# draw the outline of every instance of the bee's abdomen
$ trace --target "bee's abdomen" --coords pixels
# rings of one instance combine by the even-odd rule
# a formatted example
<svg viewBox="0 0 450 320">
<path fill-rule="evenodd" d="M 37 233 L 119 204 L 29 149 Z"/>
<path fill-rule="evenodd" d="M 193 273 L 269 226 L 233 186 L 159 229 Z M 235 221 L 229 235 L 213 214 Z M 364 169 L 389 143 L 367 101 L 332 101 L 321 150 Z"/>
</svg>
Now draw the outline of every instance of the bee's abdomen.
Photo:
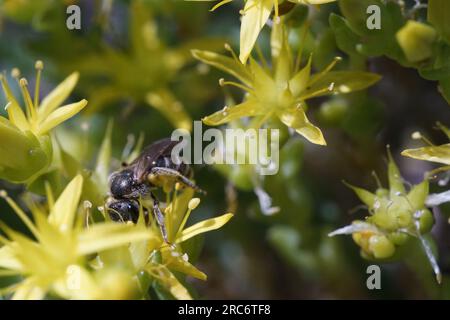
<svg viewBox="0 0 450 320">
<path fill-rule="evenodd" d="M 160 167 L 169 168 L 175 170 L 181 174 L 187 177 L 191 177 L 192 175 L 192 171 L 191 167 L 187 164 L 183 162 L 179 164 L 175 164 L 171 159 L 172 158 L 168 156 L 165 156 L 158 158 L 155 165 L 156 167 Z"/>
</svg>

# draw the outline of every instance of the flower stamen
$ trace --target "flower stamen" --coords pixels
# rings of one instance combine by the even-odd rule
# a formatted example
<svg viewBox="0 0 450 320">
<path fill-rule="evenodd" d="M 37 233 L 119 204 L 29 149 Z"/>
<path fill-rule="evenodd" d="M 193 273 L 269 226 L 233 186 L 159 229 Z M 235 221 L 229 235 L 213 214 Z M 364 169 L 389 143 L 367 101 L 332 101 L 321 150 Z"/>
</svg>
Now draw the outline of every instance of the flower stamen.
<svg viewBox="0 0 450 320">
<path fill-rule="evenodd" d="M 430 146 L 435 146 L 431 141 L 420 133 L 421 132 L 416 131 L 411 135 L 412 139 L 416 140 L 420 140 L 429 145 Z"/>
<path fill-rule="evenodd" d="M 27 86 L 28 86 L 28 82 L 25 78 L 21 78 L 19 81 L 20 88 L 25 102 L 26 108 L 26 110 L 28 118 L 32 120 L 37 119 L 37 114 L 35 109 L 30 95 Z"/>
<path fill-rule="evenodd" d="M 256 52 L 258 56 L 258 57 L 262 64 L 265 69 L 269 69 L 269 65 L 263 53 L 259 44 L 257 42 L 255 45 Z"/>
<path fill-rule="evenodd" d="M 336 64 L 342 60 L 342 58 L 340 57 L 335 57 L 331 63 L 313 79 L 309 84 L 309 86 L 310 86 L 318 81 L 326 74 L 333 69 Z"/>
<path fill-rule="evenodd" d="M 310 93 L 305 95 L 300 96 L 297 100 L 298 101 L 302 101 L 319 96 L 322 94 L 325 94 L 331 91 L 333 91 L 334 87 L 334 86 L 329 85 L 331 86 L 328 86 Z"/>
<path fill-rule="evenodd" d="M 220 79 L 219 80 L 219 85 L 222 86 L 222 87 L 227 85 L 234 86 L 250 93 L 254 95 L 256 95 L 255 94 L 254 90 L 239 83 L 231 81 L 224 81 L 226 80 L 222 78 Z"/>
<path fill-rule="evenodd" d="M 372 171 L 372 173 L 371 173 L 376 183 L 378 188 L 381 189 L 383 188 L 380 180 L 376 172 L 377 171 Z"/>
<path fill-rule="evenodd" d="M 228 43 L 225 43 L 224 47 L 225 49 L 226 50 L 230 52 L 232 56 L 235 61 L 236 62 L 240 64 L 241 64 L 241 63 L 238 57 L 232 48 Z"/>
<path fill-rule="evenodd" d="M 297 53 L 297 55 L 295 63 L 295 67 L 294 69 L 296 74 L 300 69 L 302 58 L 304 47 L 305 42 L 307 34 L 309 29 L 310 22 L 308 19 L 305 23 L 305 26 L 301 36 L 301 43 Z M 312 52 L 311 55 L 312 57 Z"/>
<path fill-rule="evenodd" d="M 274 0 L 274 14 L 275 18 L 274 21 L 277 25 L 278 24 L 282 21 L 281 20 L 279 16 L 278 0 Z"/>
<path fill-rule="evenodd" d="M 209 11 L 212 12 L 219 8 L 220 7 L 233 1 L 234 0 L 223 0 L 221 1 L 217 4 L 212 7 Z"/>
<path fill-rule="evenodd" d="M 5 75 L 4 74 L 0 74 L 0 81 L 4 92 L 8 100 L 10 100 L 10 102 L 18 104 L 14 97 Z"/>
<path fill-rule="evenodd" d="M 253 4 L 248 7 L 245 8 L 240 10 L 239 12 L 241 15 L 245 15 L 247 11 L 251 10 L 253 8 L 260 3 L 257 1 L 256 0 Z"/>
<path fill-rule="evenodd" d="M 39 61 L 36 61 L 35 68 L 37 71 L 36 82 L 35 86 L 34 99 L 34 105 L 36 108 L 39 104 L 40 83 L 41 79 L 41 74 L 44 67 L 43 63 L 41 60 L 37 60 Z"/>
<path fill-rule="evenodd" d="M 17 204 L 14 200 L 10 198 L 5 190 L 0 190 L 0 197 L 3 198 L 19 217 L 22 221 L 28 228 L 36 238 L 37 239 L 39 239 L 39 235 L 38 231 L 30 219 L 25 213 Z"/>
<path fill-rule="evenodd" d="M 13 68 L 11 71 L 11 76 L 15 79 L 16 79 L 17 82 L 19 82 L 19 79 L 21 74 L 19 69 L 17 68 Z"/>
</svg>

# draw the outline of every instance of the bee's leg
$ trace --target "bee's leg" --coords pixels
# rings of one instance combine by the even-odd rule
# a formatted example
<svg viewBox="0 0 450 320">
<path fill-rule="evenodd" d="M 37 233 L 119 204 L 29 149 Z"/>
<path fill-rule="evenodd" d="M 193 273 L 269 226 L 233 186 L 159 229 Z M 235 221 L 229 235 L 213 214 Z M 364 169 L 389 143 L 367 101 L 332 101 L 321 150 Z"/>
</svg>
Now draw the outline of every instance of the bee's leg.
<svg viewBox="0 0 450 320">
<path fill-rule="evenodd" d="M 159 206 L 159 201 L 155 195 L 151 192 L 150 191 L 150 196 L 153 201 L 153 212 L 156 220 L 161 231 L 161 232 L 164 242 L 170 244 L 168 240 L 167 230 L 165 224 L 165 218 Z"/>
<path fill-rule="evenodd" d="M 151 170 L 151 174 L 155 175 L 156 176 L 165 176 L 172 177 L 176 178 L 179 182 L 201 193 L 206 194 L 206 192 L 200 188 L 194 183 L 186 177 L 177 171 L 173 169 L 162 167 L 153 167 Z"/>
</svg>

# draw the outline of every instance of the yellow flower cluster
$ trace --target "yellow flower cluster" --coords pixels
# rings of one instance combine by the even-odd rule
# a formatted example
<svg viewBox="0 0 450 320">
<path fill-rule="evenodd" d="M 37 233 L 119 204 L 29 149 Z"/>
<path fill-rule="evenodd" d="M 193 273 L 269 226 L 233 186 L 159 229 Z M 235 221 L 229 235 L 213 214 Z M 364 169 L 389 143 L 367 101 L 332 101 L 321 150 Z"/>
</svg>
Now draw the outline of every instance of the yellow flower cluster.
<svg viewBox="0 0 450 320">
<path fill-rule="evenodd" d="M 43 99 L 39 100 L 41 76 L 43 65 L 42 61 L 36 61 L 37 74 L 33 99 L 28 89 L 28 81 L 24 78 L 19 79 L 20 73 L 17 69 L 13 69 L 12 76 L 17 80 L 26 108 L 22 108 L 9 85 L 5 75 L 0 75 L 0 79 L 7 101 L 6 110 L 9 118 L 0 117 L 0 148 L 2 156 L 0 160 L 0 178 L 15 182 L 30 182 L 46 169 L 52 163 L 52 142 L 50 136 L 50 131 L 63 122 L 80 112 L 87 104 L 86 99 L 81 101 L 62 106 L 61 105 L 69 96 L 78 81 L 78 73 L 74 73 L 69 76 Z"/>
<path fill-rule="evenodd" d="M 202 233 L 220 228 L 231 218 L 232 213 L 199 222 L 186 228 L 187 219 L 200 202 L 197 198 L 192 199 L 192 190 L 174 191 L 165 210 L 170 246 L 164 242 L 157 226 L 153 221 L 147 226 L 142 217 L 136 225 L 116 223 L 110 221 L 91 223 L 91 204 L 85 200 L 80 207 L 83 177 L 78 174 L 67 186 L 55 201 L 51 188 L 47 185 L 47 201 L 46 205 L 30 200 L 26 201 L 34 221 L 2 190 L 0 196 L 6 200 L 31 233 L 31 238 L 2 224 L 1 228 L 7 237 L 0 236 L 0 276 L 11 277 L 15 279 L 10 285 L 0 290 L 3 295 L 12 295 L 12 299 L 41 299 L 49 295 L 72 299 L 128 299 L 146 296 L 150 285 L 155 282 L 167 290 L 174 297 L 180 299 L 190 299 L 191 295 L 172 272 L 176 271 L 205 281 L 206 275 L 191 264 L 188 255 L 182 251 L 181 244 L 189 239 Z M 144 274 L 147 281 L 141 280 Z"/>
</svg>

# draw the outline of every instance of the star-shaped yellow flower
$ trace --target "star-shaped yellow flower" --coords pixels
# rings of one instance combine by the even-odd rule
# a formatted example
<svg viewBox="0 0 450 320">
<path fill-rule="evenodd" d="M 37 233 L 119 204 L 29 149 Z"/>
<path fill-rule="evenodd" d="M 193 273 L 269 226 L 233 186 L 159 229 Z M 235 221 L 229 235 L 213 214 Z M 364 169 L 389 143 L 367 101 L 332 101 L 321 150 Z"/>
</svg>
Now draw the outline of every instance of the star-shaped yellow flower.
<svg viewBox="0 0 450 320">
<path fill-rule="evenodd" d="M 5 108 L 9 118 L 0 117 L 0 148 L 2 156 L 0 160 L 0 178 L 6 179 L 13 182 L 29 182 L 47 167 L 52 162 L 52 146 L 49 134 L 52 129 L 75 115 L 88 104 L 84 99 L 78 102 L 62 106 L 61 105 L 69 96 L 78 81 L 78 73 L 73 73 L 68 77 L 52 91 L 40 102 L 39 97 L 41 72 L 44 64 L 39 60 L 36 64 L 37 73 L 36 84 L 33 100 L 29 92 L 27 80 L 23 78 L 19 79 L 19 71 L 15 68 L 12 73 L 17 80 L 25 103 L 25 109 L 21 108 L 20 104 L 14 95 L 4 75 L 0 75 L 0 80 L 8 103 Z"/>
<path fill-rule="evenodd" d="M 13 298 L 20 299 L 43 299 L 47 293 L 55 293 L 61 297 L 81 299 L 101 299 L 103 292 L 97 287 L 86 261 L 91 255 L 107 249 L 123 246 L 135 241 L 142 241 L 150 238 L 152 233 L 144 228 L 110 222 L 106 223 L 98 223 L 87 227 L 83 226 L 84 220 L 82 215 L 77 215 L 83 182 L 82 176 L 78 174 L 67 186 L 55 202 L 51 191 L 48 192 L 48 209 L 37 203 L 30 201 L 29 208 L 33 214 L 34 222 L 27 216 L 17 204 L 3 190 L 1 195 L 7 201 L 30 231 L 34 238 L 31 238 L 13 230 L 2 223 L 1 227 L 9 238 L 0 237 L 0 241 L 3 245 L 0 249 L 0 275 L 4 276 L 19 275 L 23 277 L 20 281 L 0 291 L 7 294 L 14 293 Z M 76 283 L 71 280 L 72 276 Z"/>
<path fill-rule="evenodd" d="M 152 204 L 142 200 L 142 205 L 149 213 L 150 222 L 147 226 L 152 236 L 145 240 L 133 243 L 119 254 L 116 250 L 110 253 L 100 254 L 100 259 L 105 266 L 114 265 L 118 263 L 127 265 L 127 269 L 136 275 L 146 274 L 151 281 L 145 281 L 141 284 L 144 295 L 148 290 L 148 286 L 153 283 L 163 287 L 174 297 L 178 299 L 192 299 L 191 295 L 172 272 L 176 272 L 202 280 L 206 280 L 206 274 L 196 268 L 189 260 L 188 254 L 183 251 L 182 243 L 200 234 L 221 228 L 232 218 L 233 214 L 229 213 L 216 217 L 204 220 L 187 227 L 187 222 L 192 212 L 200 204 L 200 199 L 193 197 L 193 189 L 180 189 L 178 184 L 175 191 L 167 193 L 168 202 L 160 205 L 164 208 L 165 218 L 165 227 L 170 245 L 164 242 L 160 229 L 151 212 Z M 137 223 L 136 228 L 146 227 L 143 210 L 142 209 Z"/>
<path fill-rule="evenodd" d="M 244 0 L 245 4 L 243 10 L 241 10 L 242 16 L 240 38 L 240 53 L 239 58 L 242 63 L 246 63 L 257 40 L 259 34 L 268 20 L 272 11 L 274 10 L 275 22 L 278 23 L 279 19 L 279 6 L 284 0 Z M 317 5 L 337 1 L 335 0 L 286 0 L 292 3 L 301 4 L 310 4 Z M 232 2 L 234 0 L 222 0 L 210 10 L 213 11 L 225 4 Z M 187 0 L 190 1 L 218 1 L 216 0 Z"/>
<path fill-rule="evenodd" d="M 203 123 L 210 125 L 220 125 L 242 117 L 254 117 L 252 127 L 258 128 L 272 117 L 276 117 L 287 126 L 294 129 L 311 142 L 316 144 L 325 145 L 325 140 L 320 129 L 312 124 L 306 116 L 306 100 L 315 97 L 340 93 L 346 93 L 367 88 L 379 80 L 379 76 L 373 73 L 354 71 L 330 71 L 341 58 L 335 58 L 333 62 L 321 72 L 311 75 L 311 68 L 312 57 L 301 70 L 294 59 L 288 40 L 288 35 L 282 24 L 273 27 L 271 42 L 272 50 L 272 59 L 271 68 L 265 60 L 260 64 L 251 58 L 249 64 L 242 65 L 232 51 L 233 59 L 213 52 L 194 50 L 193 55 L 199 60 L 222 70 L 237 78 L 241 83 L 220 80 L 220 85 L 233 85 L 242 89 L 246 92 L 246 98 L 243 103 L 230 107 L 226 106 L 221 110 L 204 118 Z M 225 46 L 230 50 L 229 46 Z"/>
</svg>

